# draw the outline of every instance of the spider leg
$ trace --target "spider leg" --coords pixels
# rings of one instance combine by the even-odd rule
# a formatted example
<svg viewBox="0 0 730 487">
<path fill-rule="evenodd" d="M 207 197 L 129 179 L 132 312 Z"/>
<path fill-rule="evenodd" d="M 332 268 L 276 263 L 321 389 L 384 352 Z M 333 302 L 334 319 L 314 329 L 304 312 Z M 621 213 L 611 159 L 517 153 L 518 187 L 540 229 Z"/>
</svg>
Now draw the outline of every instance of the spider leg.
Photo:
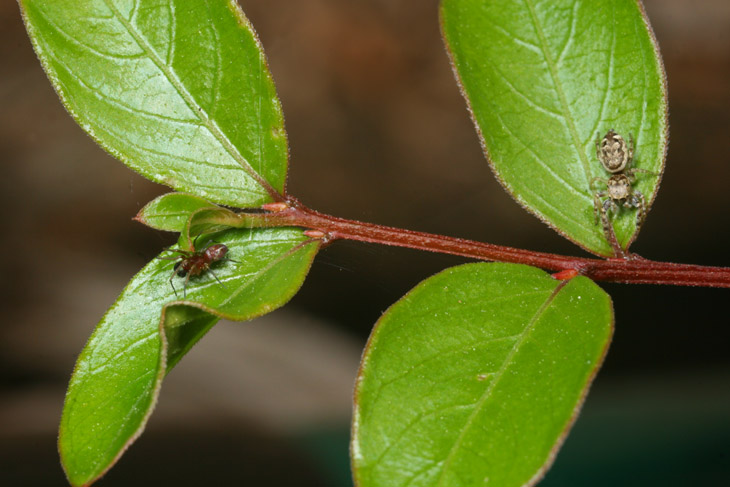
<svg viewBox="0 0 730 487">
<path fill-rule="evenodd" d="M 604 233 L 613 251 L 615 257 L 623 257 L 625 254 L 616 237 L 613 227 L 610 222 L 608 216 L 607 211 L 602 208 L 601 215 L 602 226 Z"/>
<path fill-rule="evenodd" d="M 632 200 L 633 206 L 638 209 L 637 214 L 637 225 L 640 225 L 643 221 L 646 215 L 646 207 L 645 198 L 643 194 L 638 191 L 634 191 L 632 196 Z"/>
<path fill-rule="evenodd" d="M 194 249 L 197 248 L 197 242 L 199 238 L 204 234 L 202 232 L 195 236 L 195 237 L 193 241 L 193 247 Z"/>
<path fill-rule="evenodd" d="M 597 133 L 597 136 L 595 140 L 596 154 L 596 156 L 599 161 L 601 160 L 600 153 L 600 133 Z"/>
<path fill-rule="evenodd" d="M 183 287 L 184 295 L 184 299 L 186 299 L 186 291 L 188 283 L 192 274 L 193 273 L 189 272 L 188 273 L 184 282 L 184 289 Z"/>
<path fill-rule="evenodd" d="M 615 214 L 617 212 L 619 208 L 615 200 L 609 197 L 609 198 L 604 201 L 602 207 L 603 207 L 603 211 L 607 214 L 611 211 Z"/>
<path fill-rule="evenodd" d="M 600 177 L 595 177 L 593 178 L 592 178 L 589 185 L 590 189 L 594 189 L 593 186 L 596 181 L 600 181 L 601 182 L 605 185 L 608 185 L 608 180 Z"/>
<path fill-rule="evenodd" d="M 166 251 L 171 252 L 176 252 L 180 254 L 184 257 L 189 257 L 195 252 L 186 251 L 181 249 L 175 248 L 167 248 Z M 166 260 L 173 260 L 173 258 L 169 257 L 158 257 L 159 259 Z M 179 258 L 180 257 L 175 257 L 175 259 Z"/>
<path fill-rule="evenodd" d="M 602 191 L 594 194 L 594 210 L 595 222 L 597 225 L 599 215 L 600 213 L 601 222 L 604 233 L 613 250 L 615 256 L 621 257 L 625 255 L 623 250 L 617 240 L 609 219 L 608 211 L 611 210 L 616 211 L 617 209 L 615 201 L 610 197 L 602 202 L 599 198 L 608 196 L 607 191 Z"/>
<path fill-rule="evenodd" d="M 607 196 L 605 191 L 602 191 L 594 194 L 594 224 L 598 224 L 599 212 L 601 212 L 603 208 L 603 204 L 599 198 Z"/>
<path fill-rule="evenodd" d="M 630 163 L 633 159 L 634 152 L 635 146 L 634 138 L 632 133 L 629 133 L 629 139 L 628 156 L 628 160 Z"/>
<path fill-rule="evenodd" d="M 224 283 L 222 283 L 215 273 L 211 270 L 213 269 L 208 269 L 208 271 L 215 279 L 218 283 L 219 284 L 226 289 L 228 289 L 227 286 L 226 287 Z"/>
<path fill-rule="evenodd" d="M 175 277 L 177 270 L 178 269 L 173 269 L 173 271 L 170 277 L 169 281 L 172 288 L 175 294 L 176 298 L 178 297 L 177 292 L 174 286 L 173 282 L 173 278 Z"/>
<path fill-rule="evenodd" d="M 608 217 L 608 213 L 606 207 L 606 203 L 611 200 L 608 200 L 603 204 L 599 206 L 599 210 L 601 221 L 603 227 L 604 233 L 608 234 L 608 233 L 610 229 L 610 225 Z"/>
<path fill-rule="evenodd" d="M 631 168 L 624 171 L 625 176 L 626 174 L 630 179 L 632 183 L 635 179 L 635 174 L 638 173 L 648 174 L 654 176 L 659 176 L 659 174 L 645 169 L 637 168 Z"/>
</svg>

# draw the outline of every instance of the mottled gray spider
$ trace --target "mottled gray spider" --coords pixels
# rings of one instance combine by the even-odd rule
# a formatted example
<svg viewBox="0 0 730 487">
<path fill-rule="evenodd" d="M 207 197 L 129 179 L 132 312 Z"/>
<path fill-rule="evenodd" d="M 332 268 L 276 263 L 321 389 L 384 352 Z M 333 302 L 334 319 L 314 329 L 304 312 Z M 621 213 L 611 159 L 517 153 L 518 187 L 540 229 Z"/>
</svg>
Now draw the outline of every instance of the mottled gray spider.
<svg viewBox="0 0 730 487">
<path fill-rule="evenodd" d="M 612 174 L 608 179 L 597 177 L 592 179 L 590 185 L 592 190 L 595 182 L 599 181 L 606 185 L 606 190 L 595 192 L 594 197 L 594 211 L 597 224 L 601 212 L 604 229 L 608 233 L 608 211 L 618 212 L 620 206 L 637 209 L 637 226 L 643 221 L 646 213 L 645 197 L 640 191 L 633 189 L 632 185 L 635 180 L 635 173 L 656 174 L 646 170 L 637 168 L 629 168 L 633 161 L 634 145 L 633 135 L 629 135 L 629 144 L 611 128 L 601 140 L 598 136 L 595 142 L 597 157 L 605 170 Z M 600 198 L 606 198 L 603 202 Z"/>
</svg>

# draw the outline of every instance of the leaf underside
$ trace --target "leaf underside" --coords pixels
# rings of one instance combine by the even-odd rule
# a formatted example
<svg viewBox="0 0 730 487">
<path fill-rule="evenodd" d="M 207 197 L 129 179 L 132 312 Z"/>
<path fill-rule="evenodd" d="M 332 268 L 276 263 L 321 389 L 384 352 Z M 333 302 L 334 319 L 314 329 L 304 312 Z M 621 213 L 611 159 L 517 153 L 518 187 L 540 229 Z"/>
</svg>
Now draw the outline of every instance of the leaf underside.
<svg viewBox="0 0 730 487">
<path fill-rule="evenodd" d="M 356 386 L 356 407 L 353 422 L 352 452 L 356 483 L 360 487 L 468 487 L 479 485 L 514 487 L 534 484 L 544 473 L 572 422 L 611 340 L 613 319 L 610 297 L 591 281 L 583 277 L 558 282 L 539 269 L 513 264 L 470 264 L 453 268 L 424 281 L 393 306 L 380 318 L 367 345 Z"/>
<path fill-rule="evenodd" d="M 597 181 L 591 188 L 593 177 L 609 178 L 596 156 L 595 140 L 612 128 L 627 139 L 632 134 L 636 144 L 634 166 L 656 174 L 638 173 L 634 188 L 645 195 L 648 207 L 654 199 L 663 169 L 667 140 L 667 112 L 665 76 L 655 40 L 641 7 L 636 0 L 615 0 L 599 2 L 588 0 L 559 0 L 547 2 L 532 0 L 442 0 L 441 10 L 442 30 L 453 64 L 491 166 L 501 183 L 520 204 L 568 238 L 593 253 L 609 257 L 613 252 L 600 222 L 595 223 L 594 195 L 607 186 Z M 638 232 L 636 208 L 623 208 L 611 218 L 617 239 L 623 248 L 628 248 Z"/>
</svg>

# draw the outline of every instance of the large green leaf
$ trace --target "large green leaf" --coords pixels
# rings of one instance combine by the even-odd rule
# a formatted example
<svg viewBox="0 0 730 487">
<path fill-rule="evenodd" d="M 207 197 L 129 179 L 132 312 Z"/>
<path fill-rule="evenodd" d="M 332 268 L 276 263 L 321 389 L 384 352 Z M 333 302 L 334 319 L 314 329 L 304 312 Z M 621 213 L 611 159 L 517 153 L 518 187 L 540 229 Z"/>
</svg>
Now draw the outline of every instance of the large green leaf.
<svg viewBox="0 0 730 487">
<path fill-rule="evenodd" d="M 70 113 L 99 144 L 130 167 L 152 180 L 215 202 L 242 207 L 256 206 L 279 198 L 284 191 L 288 159 L 286 138 L 280 104 L 260 45 L 252 28 L 234 1 L 222 0 L 197 1 L 177 0 L 21 0 L 25 22 L 36 51 L 50 79 Z"/>
<path fill-rule="evenodd" d="M 424 281 L 393 306 L 379 319 L 364 354 L 356 387 L 352 450 L 355 478 L 359 487 L 471 487 L 475 486 L 514 487 L 534 484 L 544 473 L 572 423 L 611 340 L 613 318 L 610 297 L 589 279 L 581 277 L 559 282 L 539 269 L 513 264 L 471 264 L 452 268 Z"/>
<path fill-rule="evenodd" d="M 243 321 L 264 314 L 284 304 L 299 288 L 319 247 L 319 243 L 304 236 L 301 229 L 233 229 L 216 236 L 216 242 L 227 244 L 231 260 L 219 262 L 212 269 L 220 283 L 208 272 L 192 279 L 183 295 L 182 278 L 174 277 L 178 295 L 174 293 L 169 282 L 174 263 L 168 260 L 153 260 L 135 276 L 99 324 L 79 358 L 68 390 L 60 428 L 59 447 L 65 472 L 73 485 L 87 485 L 107 471 L 142 431 L 155 403 L 163 376 L 219 318 Z"/>
<path fill-rule="evenodd" d="M 595 224 L 593 195 L 600 189 L 600 183 L 590 189 L 593 177 L 607 177 L 595 154 L 595 139 L 612 128 L 627 139 L 631 133 L 636 141 L 635 166 L 657 174 L 638 174 L 635 187 L 646 196 L 647 204 L 651 204 L 659 184 L 667 143 L 667 111 L 665 78 L 657 46 L 642 9 L 636 0 L 563 0 L 547 1 L 525 0 L 443 0 L 441 10 L 443 32 L 454 66 L 492 168 L 505 188 L 525 207 L 565 236 L 591 252 L 607 256 L 613 253 L 600 222 Z M 620 246 L 626 249 L 637 235 L 636 210 L 625 209 L 612 219 Z"/>
</svg>

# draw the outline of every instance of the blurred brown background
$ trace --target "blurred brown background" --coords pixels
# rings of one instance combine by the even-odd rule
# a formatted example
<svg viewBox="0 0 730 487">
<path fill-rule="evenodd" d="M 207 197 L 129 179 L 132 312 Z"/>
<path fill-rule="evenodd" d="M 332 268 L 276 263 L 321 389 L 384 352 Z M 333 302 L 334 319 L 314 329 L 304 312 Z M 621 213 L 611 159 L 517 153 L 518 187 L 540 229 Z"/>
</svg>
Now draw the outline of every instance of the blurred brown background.
<svg viewBox="0 0 730 487">
<path fill-rule="evenodd" d="M 273 0 L 240 2 L 262 38 L 285 111 L 291 148 L 290 192 L 315 209 L 340 216 L 532 249 L 581 255 L 581 251 L 522 210 L 494 181 L 453 78 L 439 34 L 436 0 Z M 0 152 L 5 173 L 0 182 L 2 220 L 0 297 L 5 318 L 0 326 L 0 485 L 60 486 L 65 484 L 55 451 L 56 429 L 68 377 L 87 336 L 130 277 L 172 239 L 130 221 L 141 206 L 167 189 L 142 179 L 99 149 L 63 110 L 33 53 L 14 1 L 0 3 Z M 351 390 L 361 348 L 380 313 L 420 280 L 464 259 L 351 243 L 339 243 L 321 252 L 302 290 L 284 310 L 248 324 L 223 323 L 212 331 L 169 377 L 147 432 L 99 485 L 181 485 L 346 486 L 349 482 L 347 446 Z M 543 486 L 604 485 L 722 485 L 730 482 L 730 324 L 726 305 L 730 290 L 602 285 L 614 298 L 617 328 L 614 343 L 582 416 Z M 730 266 L 730 225 L 728 195 L 730 177 L 730 4 L 725 0 L 645 0 L 662 51 L 669 80 L 671 141 L 664 180 L 657 200 L 633 251 L 652 259 Z"/>
</svg>

